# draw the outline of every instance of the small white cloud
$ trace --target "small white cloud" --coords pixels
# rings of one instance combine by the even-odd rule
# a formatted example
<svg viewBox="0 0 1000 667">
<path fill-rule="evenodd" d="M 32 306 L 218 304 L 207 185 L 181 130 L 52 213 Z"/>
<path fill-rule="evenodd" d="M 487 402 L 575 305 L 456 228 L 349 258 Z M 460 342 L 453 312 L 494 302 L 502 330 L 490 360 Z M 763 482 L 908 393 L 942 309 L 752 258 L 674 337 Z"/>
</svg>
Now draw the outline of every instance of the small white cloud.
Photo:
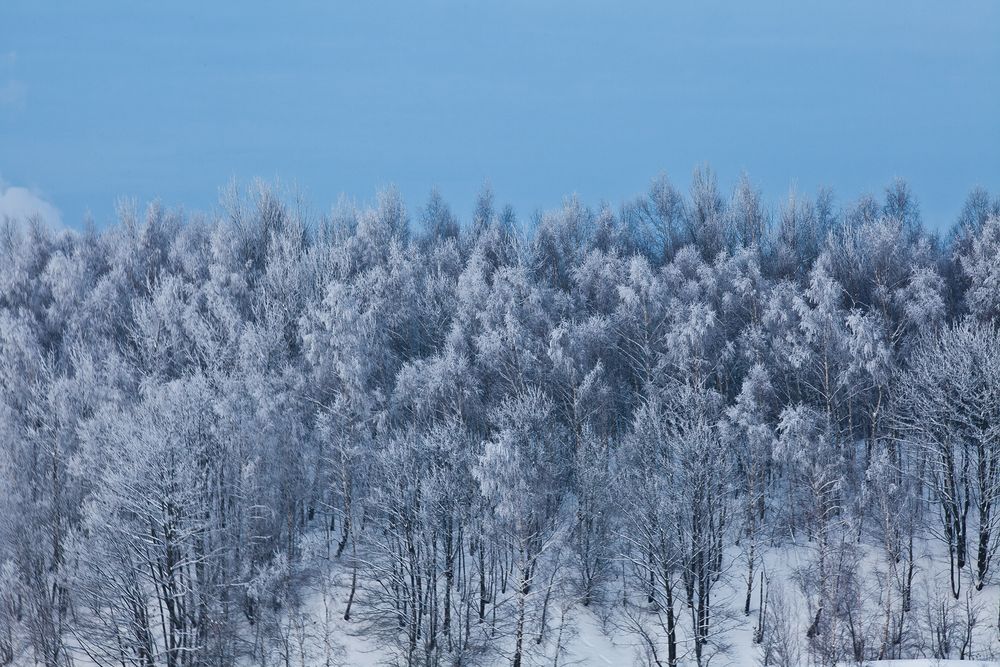
<svg viewBox="0 0 1000 667">
<path fill-rule="evenodd" d="M 18 80 L 12 79 L 0 84 L 0 107 L 17 108 L 19 109 L 24 107 L 27 95 L 27 89 L 25 84 Z"/>
<path fill-rule="evenodd" d="M 49 226 L 56 229 L 62 227 L 61 213 L 54 205 L 47 201 L 39 192 L 25 187 L 9 185 L 0 178 L 0 220 L 6 218 L 26 220 L 33 216 L 38 216 Z"/>
</svg>

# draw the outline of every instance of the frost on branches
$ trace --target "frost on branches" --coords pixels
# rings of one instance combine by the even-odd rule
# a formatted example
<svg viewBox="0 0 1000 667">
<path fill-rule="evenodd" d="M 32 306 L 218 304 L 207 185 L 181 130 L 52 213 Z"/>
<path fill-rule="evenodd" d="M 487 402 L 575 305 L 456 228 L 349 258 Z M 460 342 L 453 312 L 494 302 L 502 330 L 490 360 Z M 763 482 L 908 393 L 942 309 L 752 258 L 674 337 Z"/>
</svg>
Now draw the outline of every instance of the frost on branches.
<svg viewBox="0 0 1000 667">
<path fill-rule="evenodd" d="M 746 175 L 726 194 L 708 168 L 697 170 L 686 195 L 661 176 L 635 202 L 592 210 L 575 199 L 526 223 L 485 188 L 466 216 L 435 192 L 410 216 L 398 192 L 386 189 L 368 208 L 344 204 L 316 218 L 265 185 L 225 193 L 219 215 L 186 217 L 157 205 L 121 207 L 117 221 L 98 230 L 53 232 L 39 220 L 3 220 L 0 236 L 0 664 L 165 666 L 296 665 L 822 664 L 904 659 L 991 659 L 1000 653 L 1000 202 L 976 189 L 949 234 L 924 229 L 915 197 L 901 180 L 876 197 L 841 203 L 827 190 L 769 205 Z"/>
</svg>

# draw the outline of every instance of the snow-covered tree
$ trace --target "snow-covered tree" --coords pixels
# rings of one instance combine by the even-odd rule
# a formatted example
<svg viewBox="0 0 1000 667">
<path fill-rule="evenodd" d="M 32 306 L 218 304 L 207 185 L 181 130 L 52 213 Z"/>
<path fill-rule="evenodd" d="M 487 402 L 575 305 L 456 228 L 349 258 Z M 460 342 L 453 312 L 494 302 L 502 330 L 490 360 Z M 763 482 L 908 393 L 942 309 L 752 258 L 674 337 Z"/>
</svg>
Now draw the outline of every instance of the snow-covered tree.
<svg viewBox="0 0 1000 667">
<path fill-rule="evenodd" d="M 996 201 L 983 188 L 971 192 L 951 234 L 941 239 L 923 227 L 915 194 L 900 180 L 839 210 L 829 189 L 771 208 L 746 174 L 725 198 L 713 171 L 702 166 L 685 195 L 659 176 L 638 200 L 589 208 L 578 196 L 520 222 L 486 184 L 470 208 L 452 208 L 436 190 L 411 219 L 399 190 L 388 187 L 367 204 L 342 199 L 327 215 L 316 215 L 295 195 L 261 182 L 225 188 L 217 211 L 189 215 L 160 205 L 123 201 L 112 224 L 56 231 L 37 220 L 0 220 L 0 664 L 102 664 L 234 667 L 241 664 L 336 664 L 342 634 L 387 661 L 413 665 L 560 662 L 570 651 L 576 625 L 593 624 L 638 647 L 636 660 L 659 665 L 708 664 L 749 637 L 767 664 L 992 655 L 1000 649 L 983 619 L 994 616 L 1000 482 L 999 221 Z"/>
</svg>

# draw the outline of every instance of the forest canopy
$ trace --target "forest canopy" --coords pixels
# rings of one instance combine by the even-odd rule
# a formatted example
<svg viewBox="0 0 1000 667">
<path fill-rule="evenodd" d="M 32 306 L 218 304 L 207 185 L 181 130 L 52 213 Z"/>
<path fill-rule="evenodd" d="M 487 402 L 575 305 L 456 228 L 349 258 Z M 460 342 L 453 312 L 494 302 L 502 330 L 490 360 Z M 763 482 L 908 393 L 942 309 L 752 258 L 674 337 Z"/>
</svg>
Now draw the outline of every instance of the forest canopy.
<svg viewBox="0 0 1000 667">
<path fill-rule="evenodd" d="M 828 189 L 770 204 L 746 175 L 726 193 L 708 168 L 698 168 L 686 193 L 659 176 L 641 198 L 593 209 L 570 197 L 561 208 L 521 221 L 485 187 L 465 215 L 435 193 L 411 213 L 391 187 L 367 207 L 344 202 L 320 217 L 265 183 L 225 190 L 218 213 L 187 216 L 159 205 L 121 205 L 114 225 L 57 231 L 36 220 L 4 220 L 0 226 L 0 664 L 199 665 L 357 664 L 359 642 L 394 664 L 557 664 L 573 650 L 572 619 L 589 612 L 643 664 L 829 664 L 887 658 L 989 657 L 999 652 L 997 591 L 1000 525 L 1000 200 L 977 188 L 947 233 L 927 230 L 910 187 L 896 180 L 880 194 L 841 203 Z M 791 548 L 799 557 L 783 570 L 773 564 Z"/>
</svg>

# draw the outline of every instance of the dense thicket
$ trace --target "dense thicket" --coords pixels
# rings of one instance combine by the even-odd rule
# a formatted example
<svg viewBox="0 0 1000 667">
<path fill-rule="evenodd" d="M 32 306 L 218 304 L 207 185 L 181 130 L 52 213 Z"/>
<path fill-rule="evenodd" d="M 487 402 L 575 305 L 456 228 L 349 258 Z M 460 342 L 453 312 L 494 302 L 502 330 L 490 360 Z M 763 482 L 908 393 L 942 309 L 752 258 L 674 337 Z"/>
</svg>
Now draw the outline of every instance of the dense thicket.
<svg viewBox="0 0 1000 667">
<path fill-rule="evenodd" d="M 559 660 L 572 607 L 598 608 L 609 632 L 630 636 L 652 664 L 707 663 L 727 649 L 734 628 L 745 622 L 765 664 L 981 654 L 996 649 L 975 639 L 977 627 L 996 625 L 997 609 L 976 602 L 996 578 L 1000 513 L 1000 201 L 973 191 L 952 231 L 943 239 L 923 228 L 916 202 L 904 182 L 840 208 L 828 190 L 770 208 L 745 177 L 727 197 L 709 170 L 698 170 L 686 196 L 661 177 L 640 200 L 594 211 L 574 199 L 524 226 L 484 188 L 468 220 L 460 220 L 436 192 L 412 219 L 394 190 L 383 191 L 371 208 L 341 204 L 329 216 L 311 217 L 264 186 L 226 194 L 216 218 L 122 206 L 117 225 L 56 233 L 36 221 L 5 221 L 0 229 L 0 664 L 198 665 L 351 663 L 343 628 L 352 628 L 401 665 Z M 775 578 L 765 567 L 769 551 L 796 544 L 807 556 Z M 944 586 L 915 586 L 919 572 L 935 575 L 938 562 Z"/>
</svg>

